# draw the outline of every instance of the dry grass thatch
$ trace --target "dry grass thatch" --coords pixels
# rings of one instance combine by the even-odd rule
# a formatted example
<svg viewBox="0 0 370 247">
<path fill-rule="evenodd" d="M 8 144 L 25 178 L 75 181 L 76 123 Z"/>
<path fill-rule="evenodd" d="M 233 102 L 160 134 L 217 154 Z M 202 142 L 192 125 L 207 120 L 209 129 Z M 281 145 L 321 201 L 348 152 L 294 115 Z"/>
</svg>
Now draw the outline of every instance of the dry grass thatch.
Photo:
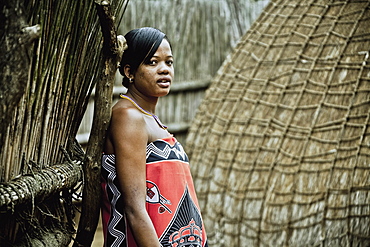
<svg viewBox="0 0 370 247">
<path fill-rule="evenodd" d="M 299 1 L 276 0 L 271 2 L 241 40 L 231 57 L 226 61 L 211 85 L 191 127 L 187 140 L 187 148 L 192 164 L 193 174 L 211 245 L 226 246 L 370 246 L 370 70 L 369 59 L 370 37 L 370 1 L 325 1 L 321 0 Z"/>
</svg>

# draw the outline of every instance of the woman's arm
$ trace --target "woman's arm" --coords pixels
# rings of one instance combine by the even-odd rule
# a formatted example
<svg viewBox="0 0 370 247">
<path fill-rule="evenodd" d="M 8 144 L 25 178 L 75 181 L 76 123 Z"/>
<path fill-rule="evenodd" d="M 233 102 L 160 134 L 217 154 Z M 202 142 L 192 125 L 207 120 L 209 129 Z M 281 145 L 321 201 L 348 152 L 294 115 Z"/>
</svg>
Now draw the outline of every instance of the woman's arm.
<svg viewBox="0 0 370 247">
<path fill-rule="evenodd" d="M 130 226 L 138 247 L 150 246 L 151 247 L 160 245 L 155 229 L 149 216 L 146 210 L 146 148 L 148 140 L 148 135 L 142 113 L 133 108 L 118 108 L 113 110 L 110 131 L 115 153 L 117 174 L 119 181 L 125 208 L 124 208 L 129 226 Z"/>
</svg>

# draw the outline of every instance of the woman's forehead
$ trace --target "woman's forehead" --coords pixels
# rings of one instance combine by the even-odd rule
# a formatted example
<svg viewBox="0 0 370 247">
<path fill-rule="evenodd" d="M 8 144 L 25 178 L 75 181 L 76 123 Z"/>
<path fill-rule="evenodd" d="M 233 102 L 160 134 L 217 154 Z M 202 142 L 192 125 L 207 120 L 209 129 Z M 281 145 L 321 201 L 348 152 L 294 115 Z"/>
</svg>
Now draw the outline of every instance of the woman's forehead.
<svg viewBox="0 0 370 247">
<path fill-rule="evenodd" d="M 171 47 L 169 43 L 166 39 L 163 39 L 160 45 L 155 53 L 154 53 L 153 57 L 160 56 L 158 55 L 163 55 L 167 56 L 172 57 L 172 52 Z"/>
</svg>

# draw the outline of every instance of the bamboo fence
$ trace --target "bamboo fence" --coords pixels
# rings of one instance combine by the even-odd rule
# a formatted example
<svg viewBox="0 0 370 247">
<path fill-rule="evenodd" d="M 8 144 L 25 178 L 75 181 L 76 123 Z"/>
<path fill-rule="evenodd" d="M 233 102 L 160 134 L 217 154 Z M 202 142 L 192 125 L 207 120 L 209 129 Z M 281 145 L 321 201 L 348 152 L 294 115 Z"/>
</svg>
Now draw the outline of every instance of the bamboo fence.
<svg viewBox="0 0 370 247">
<path fill-rule="evenodd" d="M 39 24 L 41 28 L 41 35 L 34 45 L 29 47 L 28 56 L 23 59 L 30 59 L 29 77 L 23 97 L 20 101 L 5 135 L 5 143 L 0 151 L 0 195 L 1 206 L 0 219 L 2 226 L 0 230 L 0 246 L 64 246 L 68 244 L 74 231 L 72 197 L 76 184 L 76 179 L 81 181 L 80 164 L 70 159 L 83 159 L 82 149 L 74 149 L 79 146 L 74 144 L 75 137 L 87 106 L 88 100 L 97 78 L 101 62 L 101 30 L 94 2 L 89 0 L 77 1 L 64 1 L 44 0 L 42 1 L 16 1 L 20 8 L 25 5 L 24 13 L 29 24 Z M 112 2 L 114 16 L 121 16 L 126 0 Z"/>
<path fill-rule="evenodd" d="M 221 68 L 207 91 L 189 131 L 186 148 L 192 165 L 192 171 L 211 247 L 213 246 L 370 246 L 370 67 L 369 63 L 370 35 L 370 1 L 286 0 L 272 0 L 242 38 L 234 51 Z"/>
</svg>

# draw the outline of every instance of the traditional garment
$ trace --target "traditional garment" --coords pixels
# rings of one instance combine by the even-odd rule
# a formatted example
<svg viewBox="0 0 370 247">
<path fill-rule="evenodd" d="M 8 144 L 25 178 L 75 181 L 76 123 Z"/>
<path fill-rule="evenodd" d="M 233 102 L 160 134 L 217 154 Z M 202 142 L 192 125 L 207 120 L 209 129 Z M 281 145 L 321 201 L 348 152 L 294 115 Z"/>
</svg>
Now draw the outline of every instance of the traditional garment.
<svg viewBox="0 0 370 247">
<path fill-rule="evenodd" d="M 197 199 L 194 188 L 187 156 L 179 142 L 173 137 L 157 140 L 147 145 L 146 152 L 146 183 L 147 187 L 146 208 L 156 230 L 158 238 L 163 247 L 178 247 L 182 246 L 191 247 L 202 247 L 207 246 L 207 239 Z M 103 202 L 102 211 L 103 229 L 105 241 L 105 246 L 109 247 L 114 246 L 136 246 L 135 242 L 126 221 L 123 209 L 123 202 L 119 188 L 115 165 L 115 155 L 103 155 L 102 160 L 102 172 Z"/>
</svg>

